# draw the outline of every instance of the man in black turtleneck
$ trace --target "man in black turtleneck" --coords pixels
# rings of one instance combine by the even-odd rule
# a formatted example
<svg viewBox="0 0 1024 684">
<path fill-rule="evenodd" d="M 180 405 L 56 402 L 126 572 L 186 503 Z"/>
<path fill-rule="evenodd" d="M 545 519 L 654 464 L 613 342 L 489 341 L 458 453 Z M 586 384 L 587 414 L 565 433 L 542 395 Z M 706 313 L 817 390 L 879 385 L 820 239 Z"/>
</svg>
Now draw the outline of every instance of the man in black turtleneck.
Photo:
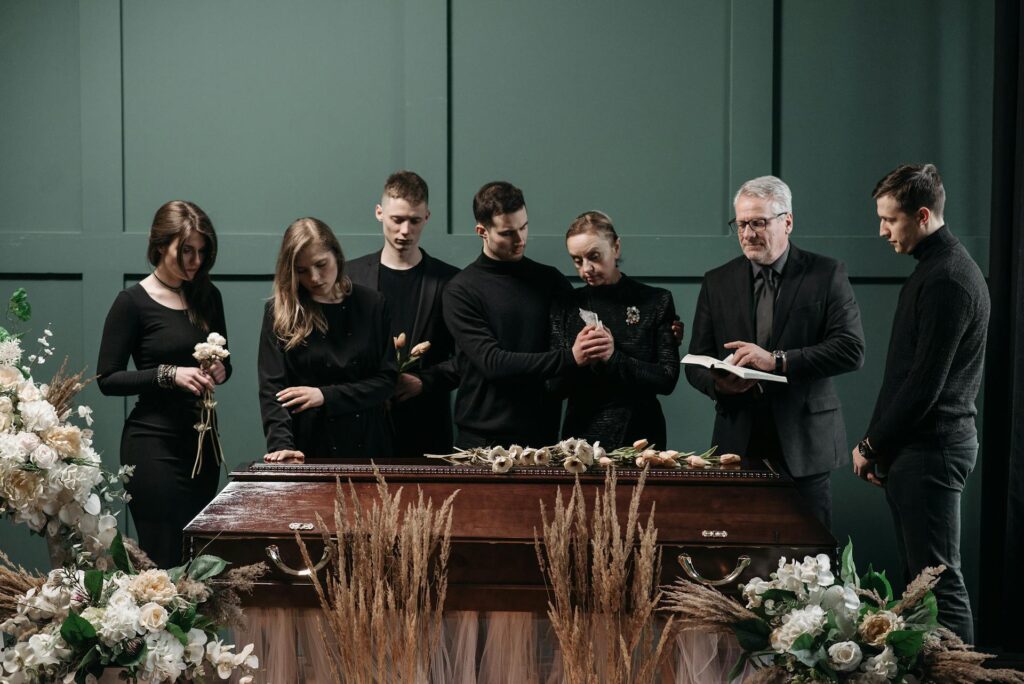
<svg viewBox="0 0 1024 684">
<path fill-rule="evenodd" d="M 450 280 L 443 297 L 443 317 L 456 343 L 461 381 L 456 399 L 455 418 L 458 434 L 455 443 L 460 448 L 517 444 L 538 447 L 557 442 L 561 401 L 546 391 L 545 381 L 576 365 L 585 365 L 611 355 L 613 343 L 607 333 L 588 326 L 579 334 L 571 351 L 550 350 L 549 315 L 553 302 L 572 291 L 567 279 L 553 268 L 524 257 L 528 233 L 528 217 L 522 192 L 508 182 L 494 182 L 483 185 L 474 198 L 473 206 L 477 233 L 483 239 L 483 251 L 479 258 Z"/>
<path fill-rule="evenodd" d="M 853 449 L 854 473 L 874 484 L 884 485 L 908 579 L 928 567 L 946 565 L 935 588 L 940 623 L 973 644 L 973 619 L 960 565 L 960 496 L 978 453 L 975 401 L 982 378 L 983 361 L 991 301 L 983 275 L 971 256 L 943 223 L 945 192 L 935 165 L 902 165 L 880 180 L 873 193 L 880 222 L 880 233 L 898 253 L 912 255 L 918 262 L 900 292 L 891 335 L 883 381 L 872 418 L 863 440 Z"/>
</svg>

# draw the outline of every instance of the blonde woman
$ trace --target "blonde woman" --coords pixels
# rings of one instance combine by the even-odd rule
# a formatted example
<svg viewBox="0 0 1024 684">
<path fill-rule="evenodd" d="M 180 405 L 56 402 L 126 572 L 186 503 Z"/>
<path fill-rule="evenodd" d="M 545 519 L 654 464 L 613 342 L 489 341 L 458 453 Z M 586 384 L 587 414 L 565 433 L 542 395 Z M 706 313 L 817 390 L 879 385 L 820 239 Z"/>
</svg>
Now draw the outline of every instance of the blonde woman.
<svg viewBox="0 0 1024 684">
<path fill-rule="evenodd" d="M 285 231 L 276 266 L 272 300 L 267 304 L 260 341 L 258 363 L 261 413 L 267 444 L 266 462 L 300 462 L 312 459 L 388 457 L 392 453 L 392 431 L 385 405 L 396 387 L 398 369 L 390 334 L 390 320 L 383 298 L 373 290 L 352 284 L 345 274 L 345 260 L 338 240 L 327 225 L 315 218 L 299 218 Z"/>
</svg>

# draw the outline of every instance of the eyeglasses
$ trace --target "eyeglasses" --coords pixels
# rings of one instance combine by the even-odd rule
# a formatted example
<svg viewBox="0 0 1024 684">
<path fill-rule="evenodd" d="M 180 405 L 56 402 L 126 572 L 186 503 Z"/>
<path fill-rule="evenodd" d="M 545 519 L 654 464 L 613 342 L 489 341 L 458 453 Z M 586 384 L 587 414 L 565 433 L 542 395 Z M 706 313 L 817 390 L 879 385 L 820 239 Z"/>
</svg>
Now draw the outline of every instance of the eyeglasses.
<svg viewBox="0 0 1024 684">
<path fill-rule="evenodd" d="M 760 217 L 745 221 L 741 221 L 734 218 L 728 222 L 729 227 L 739 235 L 748 227 L 756 233 L 765 231 L 769 223 L 774 220 L 789 213 L 790 212 L 782 212 L 770 217 Z"/>
</svg>

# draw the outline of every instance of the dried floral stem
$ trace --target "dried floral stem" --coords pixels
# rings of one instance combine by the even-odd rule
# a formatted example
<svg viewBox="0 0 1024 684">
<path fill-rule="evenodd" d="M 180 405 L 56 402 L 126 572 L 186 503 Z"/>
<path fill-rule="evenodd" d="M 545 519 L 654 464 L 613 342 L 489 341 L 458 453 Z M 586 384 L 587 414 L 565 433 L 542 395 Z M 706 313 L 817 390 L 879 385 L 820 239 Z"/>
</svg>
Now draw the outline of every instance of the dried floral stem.
<svg viewBox="0 0 1024 684">
<path fill-rule="evenodd" d="M 933 637 L 926 640 L 925 646 L 921 653 L 920 662 L 927 676 L 926 681 L 935 684 L 957 684 L 982 681 L 1009 684 L 1024 684 L 1024 672 L 1008 669 L 986 669 L 982 663 L 996 656 L 975 651 L 952 632 L 944 628 L 939 628 Z"/>
<path fill-rule="evenodd" d="M 6 553 L 0 550 L 0 622 L 7 620 L 17 613 L 19 602 L 30 589 L 41 587 L 46 581 L 46 577 L 33 574 L 22 566 L 14 564 Z"/>
<path fill-rule="evenodd" d="M 86 370 L 85 368 L 72 375 L 67 375 L 68 357 L 65 357 L 60 366 L 48 384 L 47 400 L 54 408 L 57 415 L 63 417 L 70 410 L 73 399 L 83 388 L 95 379 L 94 377 L 83 380 Z"/>
<path fill-rule="evenodd" d="M 946 570 L 944 564 L 936 567 L 926 567 L 907 587 L 900 601 L 892 608 L 892 612 L 898 615 L 910 609 L 914 608 L 937 583 L 942 572 Z"/>
<path fill-rule="evenodd" d="M 565 681 L 571 684 L 591 684 L 602 681 L 627 682 L 649 682 L 654 680 L 661 662 L 669 652 L 667 645 L 673 629 L 671 617 L 657 639 L 652 617 L 662 595 L 655 585 L 660 575 L 661 561 L 652 507 L 645 526 L 640 524 L 639 505 L 646 476 L 646 470 L 633 489 L 624 530 L 620 525 L 616 501 L 616 478 L 613 469 L 606 473 L 604 488 L 595 498 L 592 518 L 588 526 L 584 495 L 577 479 L 567 505 L 558 490 L 551 520 L 542 501 L 543 542 L 535 535 L 535 545 L 541 569 L 550 585 L 549 618 L 560 645 Z"/>
<path fill-rule="evenodd" d="M 435 510 L 432 500 L 426 500 L 421 489 L 415 502 L 401 507 L 402 488 L 392 494 L 378 471 L 377 499 L 369 506 L 362 502 L 350 481 L 348 498 L 339 480 L 336 492 L 334 519 L 335 538 L 330 535 L 324 521 L 318 516 L 325 544 L 335 562 L 323 582 L 313 573 L 313 585 L 323 610 L 319 625 L 335 680 L 356 684 L 372 684 L 388 682 L 410 683 L 424 681 L 441 629 L 442 612 L 446 595 L 454 492 Z M 307 568 L 314 567 L 305 543 L 296 535 Z"/>
<path fill-rule="evenodd" d="M 733 634 L 732 625 L 742 620 L 757 619 L 757 615 L 733 599 L 712 588 L 680 578 L 673 584 L 664 589 L 665 598 L 660 608 L 674 614 L 679 624 L 679 629 L 686 631 L 700 631 Z"/>
</svg>

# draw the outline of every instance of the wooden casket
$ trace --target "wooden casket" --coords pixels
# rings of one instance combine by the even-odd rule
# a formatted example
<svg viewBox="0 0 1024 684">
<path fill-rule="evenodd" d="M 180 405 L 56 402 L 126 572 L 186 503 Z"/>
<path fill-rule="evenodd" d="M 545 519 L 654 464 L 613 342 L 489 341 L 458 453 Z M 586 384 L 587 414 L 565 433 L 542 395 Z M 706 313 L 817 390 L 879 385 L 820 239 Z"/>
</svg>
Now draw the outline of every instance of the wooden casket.
<svg viewBox="0 0 1024 684">
<path fill-rule="evenodd" d="M 641 518 L 645 523 L 652 504 L 656 506 L 654 520 L 662 553 L 662 583 L 669 584 L 679 575 L 730 590 L 758 575 L 764 579 L 777 568 L 779 557 L 796 558 L 823 553 L 837 559 L 837 540 L 805 508 L 790 480 L 761 463 L 744 462 L 741 466 L 649 471 L 641 503 Z M 478 468 L 420 461 L 378 460 L 375 464 L 391 488 L 404 487 L 403 502 L 415 497 L 418 486 L 437 506 L 455 490 L 446 610 L 507 611 L 546 611 L 548 598 L 533 542 L 541 534 L 541 500 L 551 514 L 558 488 L 567 501 L 575 477 L 560 468 L 517 468 L 501 476 Z M 376 500 L 376 479 L 370 462 L 337 461 L 298 465 L 255 464 L 232 473 L 225 489 L 184 529 L 188 557 L 210 552 L 239 565 L 265 560 L 272 569 L 253 594 L 250 605 L 265 607 L 314 606 L 316 599 L 294 538 L 299 530 L 314 560 L 321 558 L 323 545 L 315 514 L 332 524 L 337 480 L 353 483 L 362 503 Z M 625 520 L 633 485 L 641 474 L 638 469 L 619 469 L 617 494 L 621 521 Z M 589 514 L 596 491 L 603 486 L 604 475 L 596 473 L 580 475 Z"/>
</svg>

